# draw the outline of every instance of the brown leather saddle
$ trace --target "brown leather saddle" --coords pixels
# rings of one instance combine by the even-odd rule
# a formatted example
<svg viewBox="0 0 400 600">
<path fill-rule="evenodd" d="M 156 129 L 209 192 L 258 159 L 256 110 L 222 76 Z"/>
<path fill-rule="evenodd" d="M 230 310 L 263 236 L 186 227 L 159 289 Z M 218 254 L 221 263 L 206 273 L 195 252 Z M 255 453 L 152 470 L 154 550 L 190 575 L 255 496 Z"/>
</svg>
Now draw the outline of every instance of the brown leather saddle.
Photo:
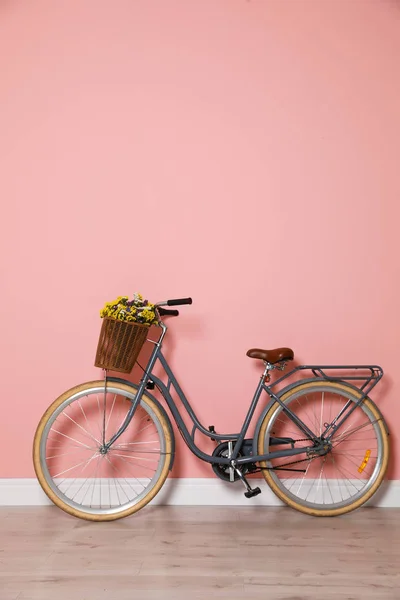
<svg viewBox="0 0 400 600">
<path fill-rule="evenodd" d="M 278 348 L 270 350 L 261 349 L 255 348 L 249 349 L 246 353 L 248 357 L 262 360 L 271 364 L 275 364 L 282 361 L 293 360 L 294 356 L 294 353 L 292 349 L 283 347 L 285 348 Z"/>
</svg>

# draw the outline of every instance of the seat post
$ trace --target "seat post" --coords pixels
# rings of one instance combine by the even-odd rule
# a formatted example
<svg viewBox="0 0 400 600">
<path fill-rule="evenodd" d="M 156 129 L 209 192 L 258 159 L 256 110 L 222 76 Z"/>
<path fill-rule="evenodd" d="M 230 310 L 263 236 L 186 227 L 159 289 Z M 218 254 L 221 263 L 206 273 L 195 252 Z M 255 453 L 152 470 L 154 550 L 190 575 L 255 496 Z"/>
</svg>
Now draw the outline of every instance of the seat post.
<svg viewBox="0 0 400 600">
<path fill-rule="evenodd" d="M 266 361 L 263 361 L 265 366 L 264 372 L 263 373 L 261 377 L 261 379 L 268 383 L 270 380 L 270 371 L 271 371 L 276 367 L 270 363 Z"/>
</svg>

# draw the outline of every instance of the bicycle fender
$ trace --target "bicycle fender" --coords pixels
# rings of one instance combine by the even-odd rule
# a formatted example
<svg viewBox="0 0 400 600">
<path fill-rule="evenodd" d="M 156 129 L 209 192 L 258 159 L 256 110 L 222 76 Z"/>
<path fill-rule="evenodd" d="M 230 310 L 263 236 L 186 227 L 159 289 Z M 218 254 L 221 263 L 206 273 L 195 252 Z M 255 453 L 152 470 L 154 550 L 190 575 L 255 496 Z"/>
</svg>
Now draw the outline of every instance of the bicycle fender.
<svg viewBox="0 0 400 600">
<path fill-rule="evenodd" d="M 152 399 L 151 400 L 157 405 L 157 407 L 163 415 L 166 421 L 170 431 L 172 451 L 171 453 L 172 457 L 170 467 L 170 471 L 172 470 L 174 462 L 175 456 L 175 438 L 170 418 L 169 417 L 161 403 L 151 394 L 147 390 L 143 393 Z M 138 385 L 124 379 L 116 377 L 107 377 L 107 382 L 122 383 L 130 387 L 131 387 L 137 391 L 139 386 Z"/>
</svg>

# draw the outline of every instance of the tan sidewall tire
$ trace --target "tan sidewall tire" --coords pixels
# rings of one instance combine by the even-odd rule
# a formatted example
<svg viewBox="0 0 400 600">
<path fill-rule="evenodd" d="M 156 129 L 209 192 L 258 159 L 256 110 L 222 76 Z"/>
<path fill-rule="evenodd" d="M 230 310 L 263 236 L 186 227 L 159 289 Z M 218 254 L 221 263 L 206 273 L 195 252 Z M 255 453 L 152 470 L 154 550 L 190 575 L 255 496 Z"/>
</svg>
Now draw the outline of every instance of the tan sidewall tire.
<svg viewBox="0 0 400 600">
<path fill-rule="evenodd" d="M 142 398 L 142 402 L 146 403 L 157 416 L 161 423 L 166 442 L 166 458 L 164 466 L 159 478 L 156 484 L 148 494 L 136 505 L 119 513 L 108 515 L 98 515 L 90 514 L 74 509 L 60 499 L 48 485 L 42 469 L 40 457 L 40 444 L 44 428 L 50 417 L 59 406 L 72 395 L 96 387 L 104 385 L 104 381 L 93 381 L 74 387 L 63 394 L 52 403 L 41 418 L 35 434 L 33 448 L 33 459 L 36 475 L 42 488 L 52 502 L 64 511 L 76 517 L 93 521 L 109 521 L 119 519 L 130 515 L 138 511 L 151 501 L 159 491 L 167 478 L 172 458 L 172 448 L 171 431 L 168 423 L 164 415 L 160 410 L 156 403 L 148 396 L 145 393 Z M 113 383 L 112 387 L 128 393 L 132 395 L 133 390 L 130 386 L 120 383 Z"/>
<path fill-rule="evenodd" d="M 383 445 L 383 458 L 381 470 L 374 484 L 366 494 L 350 505 L 336 509 L 323 510 L 308 508 L 286 496 L 284 492 L 278 487 L 269 470 L 262 471 L 264 478 L 274 493 L 285 503 L 291 507 L 306 514 L 314 516 L 338 516 L 352 511 L 358 508 L 370 499 L 378 489 L 384 478 L 387 469 L 389 458 L 389 444 L 388 435 L 383 421 L 379 420 L 378 425 L 382 433 Z M 274 404 L 265 416 L 261 426 L 257 444 L 259 454 L 264 454 L 264 439 L 268 423 L 275 411 L 278 403 Z M 283 395 L 281 399 L 285 401 L 292 395 L 301 389 L 306 391 L 316 387 L 321 387 L 324 382 L 308 382 L 310 383 L 300 384 Z M 326 384 L 329 389 L 333 387 L 350 393 L 356 397 L 361 397 L 361 393 L 342 383 L 330 382 Z M 368 397 L 364 402 L 376 419 L 381 419 L 382 416 L 373 402 Z M 265 468 L 267 466 L 265 462 L 260 462 L 261 466 Z"/>
</svg>

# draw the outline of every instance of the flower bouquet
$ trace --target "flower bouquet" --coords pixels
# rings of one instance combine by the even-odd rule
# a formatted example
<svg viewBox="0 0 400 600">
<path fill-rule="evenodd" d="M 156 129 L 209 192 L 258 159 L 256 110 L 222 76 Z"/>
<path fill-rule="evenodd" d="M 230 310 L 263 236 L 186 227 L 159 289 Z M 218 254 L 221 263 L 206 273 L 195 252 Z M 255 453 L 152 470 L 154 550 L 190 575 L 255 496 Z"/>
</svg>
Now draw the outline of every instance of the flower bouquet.
<svg viewBox="0 0 400 600">
<path fill-rule="evenodd" d="M 157 318 L 154 305 L 143 299 L 141 294 L 135 293 L 130 301 L 128 296 L 119 296 L 116 300 L 106 303 L 100 312 L 103 321 L 96 355 L 95 366 L 105 369 L 127 373 L 131 371 L 143 345 L 147 338 L 149 328 L 152 324 L 157 322 Z"/>
</svg>

